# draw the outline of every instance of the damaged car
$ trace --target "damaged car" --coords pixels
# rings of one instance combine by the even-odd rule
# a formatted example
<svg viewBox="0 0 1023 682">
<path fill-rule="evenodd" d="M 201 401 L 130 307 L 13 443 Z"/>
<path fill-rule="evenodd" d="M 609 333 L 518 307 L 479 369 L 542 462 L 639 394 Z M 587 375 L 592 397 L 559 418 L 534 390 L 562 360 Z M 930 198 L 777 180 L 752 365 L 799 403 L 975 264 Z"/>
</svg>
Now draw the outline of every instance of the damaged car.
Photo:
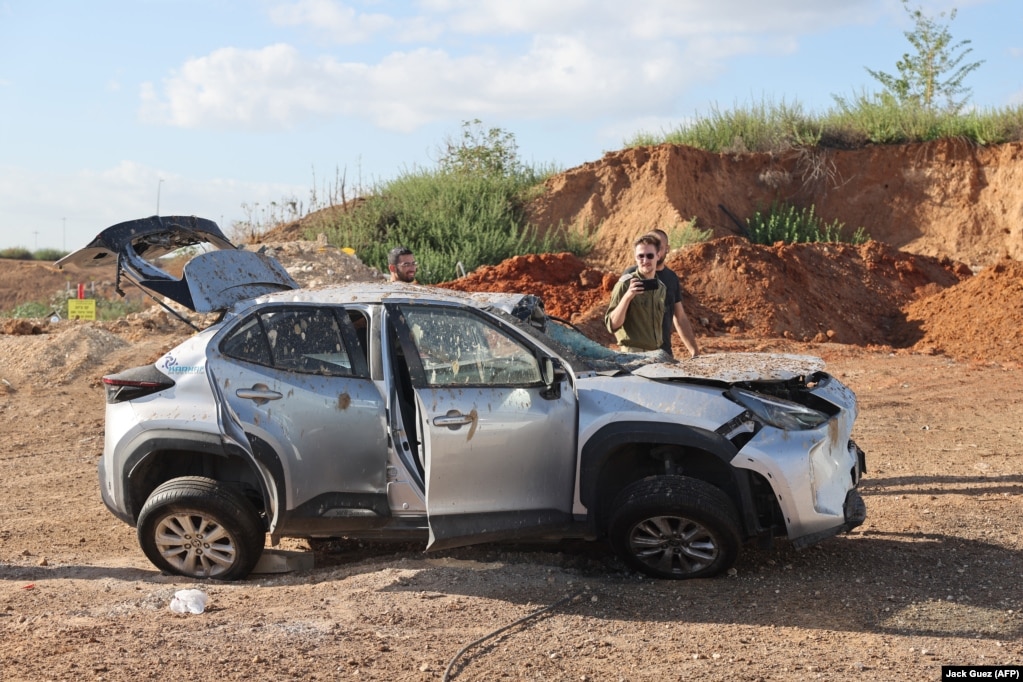
<svg viewBox="0 0 1023 682">
<path fill-rule="evenodd" d="M 851 437 L 857 410 L 855 395 L 812 356 L 730 353 L 673 361 L 660 354 L 622 354 L 594 342 L 566 323 L 545 314 L 541 300 L 528 294 L 466 293 L 406 284 L 355 283 L 300 289 L 277 260 L 233 246 L 213 221 L 193 217 L 150 217 L 113 226 L 59 263 L 112 264 L 119 277 L 155 295 L 168 310 L 216 313 L 217 319 L 151 364 L 104 376 L 106 404 L 105 441 L 98 469 L 102 500 L 116 517 L 136 528 L 141 550 L 160 571 L 198 579 L 240 580 L 253 571 L 266 545 L 287 537 L 418 541 L 429 551 L 495 541 L 579 538 L 607 542 L 630 568 L 656 578 L 683 579 L 716 576 L 732 566 L 744 545 L 785 538 L 799 549 L 854 528 L 865 520 L 865 507 L 858 490 L 866 459 Z M 161 256 L 184 248 L 195 254 L 178 278 L 161 266 Z"/>
</svg>

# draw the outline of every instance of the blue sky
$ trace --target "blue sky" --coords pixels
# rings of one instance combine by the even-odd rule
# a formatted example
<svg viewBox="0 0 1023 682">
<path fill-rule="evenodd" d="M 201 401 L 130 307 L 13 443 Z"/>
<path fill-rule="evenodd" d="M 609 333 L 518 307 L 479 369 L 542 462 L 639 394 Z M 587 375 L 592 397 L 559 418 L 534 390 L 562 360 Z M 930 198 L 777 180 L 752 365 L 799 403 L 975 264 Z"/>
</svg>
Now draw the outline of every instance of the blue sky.
<svg viewBox="0 0 1023 682">
<path fill-rule="evenodd" d="M 694 115 L 760 101 L 799 102 L 809 112 L 829 109 L 833 96 L 879 89 L 864 67 L 894 73 L 896 60 L 912 48 L 903 34 L 913 26 L 898 0 L 459 0 L 0 0 L 0 247 L 77 249 L 110 224 L 155 214 L 193 214 L 213 219 L 230 235 L 234 221 L 266 218 L 274 205 L 296 200 L 304 209 L 337 193 L 343 175 L 346 197 L 417 167 L 433 167 L 443 140 L 460 135 L 462 122 L 476 119 L 514 134 L 523 161 L 569 169 L 618 149 L 636 133 L 668 130 Z M 1018 0 L 914 0 L 930 16 L 956 8 L 950 29 L 955 40 L 972 40 L 969 61 L 986 61 L 966 82 L 981 108 L 1023 104 L 1023 3 Z"/>
</svg>

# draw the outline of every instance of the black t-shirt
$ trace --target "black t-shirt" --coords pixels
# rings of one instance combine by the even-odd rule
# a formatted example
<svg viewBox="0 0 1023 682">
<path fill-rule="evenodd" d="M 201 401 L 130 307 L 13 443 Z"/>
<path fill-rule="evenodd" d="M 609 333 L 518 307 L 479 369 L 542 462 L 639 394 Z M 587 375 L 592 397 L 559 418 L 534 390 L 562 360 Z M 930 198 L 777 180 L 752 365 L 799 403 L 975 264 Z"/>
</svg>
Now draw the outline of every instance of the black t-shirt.
<svg viewBox="0 0 1023 682">
<path fill-rule="evenodd" d="M 673 356 L 671 345 L 671 340 L 674 327 L 674 305 L 682 302 L 682 294 L 680 280 L 676 273 L 668 267 L 655 271 L 657 278 L 666 285 L 665 311 L 662 323 L 662 350 Z M 637 270 L 636 266 L 630 266 L 624 273 L 631 273 Z"/>
</svg>

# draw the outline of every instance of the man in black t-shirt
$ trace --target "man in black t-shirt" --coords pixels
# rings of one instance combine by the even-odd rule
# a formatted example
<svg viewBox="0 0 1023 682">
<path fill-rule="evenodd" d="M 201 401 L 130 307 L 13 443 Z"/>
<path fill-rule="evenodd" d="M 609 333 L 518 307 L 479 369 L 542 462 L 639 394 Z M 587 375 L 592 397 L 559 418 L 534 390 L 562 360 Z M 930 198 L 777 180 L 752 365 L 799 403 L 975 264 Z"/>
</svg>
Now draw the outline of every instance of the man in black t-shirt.
<svg viewBox="0 0 1023 682">
<path fill-rule="evenodd" d="M 656 277 L 664 283 L 666 287 L 665 309 L 663 321 L 662 342 L 662 349 L 672 356 L 671 339 L 672 329 L 676 330 L 692 358 L 699 354 L 699 350 L 692 327 L 684 311 L 682 304 L 682 294 L 680 280 L 676 273 L 665 266 L 665 261 L 668 250 L 668 233 L 656 228 L 649 233 L 656 237 L 660 245 L 657 253 L 658 259 Z M 631 266 L 625 273 L 635 270 L 635 266 Z"/>
</svg>

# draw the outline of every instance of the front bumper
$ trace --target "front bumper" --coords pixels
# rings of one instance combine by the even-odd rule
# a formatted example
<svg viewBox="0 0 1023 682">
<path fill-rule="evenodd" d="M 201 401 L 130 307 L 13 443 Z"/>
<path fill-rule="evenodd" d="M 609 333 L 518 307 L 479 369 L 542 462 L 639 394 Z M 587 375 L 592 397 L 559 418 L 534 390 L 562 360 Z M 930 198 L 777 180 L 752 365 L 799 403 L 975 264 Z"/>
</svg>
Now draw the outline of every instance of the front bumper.
<svg viewBox="0 0 1023 682">
<path fill-rule="evenodd" d="M 863 523 L 864 511 L 862 500 L 856 491 L 866 467 L 864 452 L 852 441 L 828 436 L 833 433 L 831 424 L 817 430 L 786 432 L 774 429 L 764 429 L 747 445 L 733 461 L 733 465 L 758 472 L 772 489 L 785 527 L 784 535 L 798 547 L 815 543 L 826 538 L 849 530 Z"/>
<path fill-rule="evenodd" d="M 848 492 L 843 506 L 844 522 L 837 526 L 795 539 L 792 544 L 798 551 L 826 539 L 853 529 L 861 525 L 866 517 L 866 505 L 858 491 L 854 489 Z"/>
</svg>

